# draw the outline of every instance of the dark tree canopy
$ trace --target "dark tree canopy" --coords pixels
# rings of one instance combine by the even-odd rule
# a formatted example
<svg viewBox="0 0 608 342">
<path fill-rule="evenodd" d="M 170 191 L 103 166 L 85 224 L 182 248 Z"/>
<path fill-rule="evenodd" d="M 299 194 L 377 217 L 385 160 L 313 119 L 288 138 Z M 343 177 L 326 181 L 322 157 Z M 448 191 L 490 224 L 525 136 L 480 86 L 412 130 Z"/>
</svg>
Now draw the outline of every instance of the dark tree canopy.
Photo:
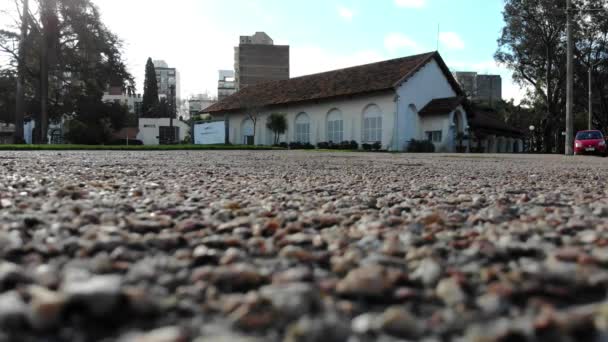
<svg viewBox="0 0 608 342">
<path fill-rule="evenodd" d="M 68 113 L 85 124 L 99 121 L 107 117 L 108 113 L 102 105 L 102 96 L 109 86 L 120 86 L 125 92 L 134 93 L 135 89 L 132 75 L 128 72 L 122 56 L 120 39 L 103 24 L 97 6 L 90 0 L 30 0 L 31 11 L 27 21 L 29 27 L 25 42 L 26 50 L 25 95 L 27 103 L 41 103 L 41 91 L 42 80 L 41 65 L 44 60 L 42 45 L 47 45 L 48 61 L 48 95 L 49 117 L 53 121 Z M 21 24 L 21 18 L 16 18 L 17 25 L 0 27 L 0 51 L 9 61 L 7 69 L 16 70 L 20 37 L 17 30 Z M 40 119 L 40 105 L 28 107 L 25 115 Z M 48 6 L 41 11 L 42 5 Z M 23 0 L 16 0 L 19 4 Z M 83 103 L 94 104 L 90 106 Z"/>
<path fill-rule="evenodd" d="M 513 72 L 513 79 L 521 85 L 529 89 L 525 103 L 532 107 L 531 112 L 535 114 L 536 126 L 542 133 L 542 149 L 546 152 L 557 152 L 562 150 L 564 141 L 561 134 L 565 127 L 566 83 L 566 29 L 567 23 L 566 0 L 506 0 L 503 15 L 506 24 L 498 41 L 498 49 L 494 58 Z M 596 8 L 605 8 L 606 4 L 604 0 L 573 0 L 573 21 L 575 60 L 575 122 L 581 122 L 580 117 L 587 115 L 588 67 L 606 59 L 608 23 L 606 12 L 597 11 L 591 12 L 583 9 Z M 594 85 L 595 100 L 599 105 L 594 113 L 596 127 L 608 129 L 608 97 L 606 77 L 607 67 L 600 64 L 594 67 Z"/>
<path fill-rule="evenodd" d="M 152 114 L 151 112 L 156 110 L 159 104 L 158 87 L 155 68 L 152 59 L 148 58 L 146 65 L 145 74 L 144 91 L 143 98 L 142 111 L 145 116 L 149 116 Z"/>
<path fill-rule="evenodd" d="M 275 145 L 279 143 L 280 135 L 285 133 L 287 129 L 287 121 L 284 114 L 276 113 L 272 113 L 268 119 L 266 126 L 268 129 L 274 133 L 274 143 Z"/>
</svg>

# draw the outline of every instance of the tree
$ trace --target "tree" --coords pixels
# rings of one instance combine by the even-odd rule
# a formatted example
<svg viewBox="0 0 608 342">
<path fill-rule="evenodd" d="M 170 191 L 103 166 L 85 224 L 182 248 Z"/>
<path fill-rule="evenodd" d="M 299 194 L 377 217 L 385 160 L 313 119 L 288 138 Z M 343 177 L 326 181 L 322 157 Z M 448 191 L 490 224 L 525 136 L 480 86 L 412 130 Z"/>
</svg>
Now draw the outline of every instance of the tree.
<svg viewBox="0 0 608 342">
<path fill-rule="evenodd" d="M 513 79 L 522 85 L 532 87 L 533 95 L 541 98 L 546 113 L 542 120 L 542 127 L 544 135 L 545 152 L 553 152 L 557 138 L 556 133 L 563 122 L 565 101 L 566 53 L 565 39 L 566 19 L 564 8 L 566 7 L 565 0 L 506 0 L 503 14 L 506 25 L 498 42 L 499 47 L 495 57 L 497 61 L 504 64 L 513 71 Z"/>
<path fill-rule="evenodd" d="M 506 24 L 498 41 L 499 46 L 495 56 L 496 60 L 512 70 L 514 80 L 529 89 L 525 101 L 534 117 L 536 132 L 541 134 L 535 139 L 545 153 L 563 151 L 564 140 L 561 134 L 565 125 L 566 85 L 566 0 L 506 0 L 503 15 Z M 608 129 L 608 66 L 604 62 L 608 56 L 608 17 L 604 11 L 583 11 L 589 8 L 605 8 L 605 0 L 573 0 L 573 28 L 575 60 L 574 59 L 575 83 L 574 106 L 575 122 L 581 123 L 588 110 L 588 70 L 592 67 L 594 100 L 594 121 L 597 128 Z"/>
<path fill-rule="evenodd" d="M 152 59 L 148 58 L 146 65 L 145 74 L 144 93 L 143 98 L 142 111 L 144 115 L 151 115 L 151 112 L 156 110 L 159 104 L 158 87 L 155 68 Z"/>
<path fill-rule="evenodd" d="M 14 118 L 15 126 L 15 142 L 20 143 L 24 142 L 24 131 L 25 101 L 25 88 L 24 90 L 25 74 L 26 52 L 27 50 L 25 44 L 28 33 L 29 1 L 30 0 L 23 0 L 22 21 L 20 35 L 20 41 L 17 71 L 17 78 L 15 96 L 16 100 L 15 107 L 15 114 Z"/>
<path fill-rule="evenodd" d="M 280 135 L 285 133 L 287 129 L 287 121 L 284 114 L 276 113 L 272 113 L 267 122 L 266 127 L 274 133 L 274 144 L 279 145 Z"/>
<path fill-rule="evenodd" d="M 74 115 L 84 123 L 91 123 L 93 118 L 104 121 L 108 114 L 101 105 L 104 92 L 109 85 L 120 86 L 131 92 L 135 91 L 133 78 L 127 71 L 121 52 L 121 41 L 102 22 L 97 7 L 89 0 L 36 0 L 27 15 L 16 18 L 14 27 L 7 25 L 0 29 L 0 52 L 8 57 L 8 70 L 23 70 L 23 89 L 26 112 L 30 114 L 36 119 L 39 132 L 37 139 L 44 143 L 46 135 L 45 129 L 40 129 L 48 119 L 53 121 L 67 114 Z M 24 22 L 28 28 L 25 37 L 17 32 Z M 82 104 L 91 102 L 98 105 L 90 107 L 85 111 Z M 25 4 L 25 0 L 16 0 L 17 3 Z M 20 59 L 24 61 L 18 69 Z M 90 108 L 101 112 L 91 112 Z M 26 52 L 23 59 L 21 52 Z M 91 129 L 96 129 L 98 122 Z"/>
</svg>

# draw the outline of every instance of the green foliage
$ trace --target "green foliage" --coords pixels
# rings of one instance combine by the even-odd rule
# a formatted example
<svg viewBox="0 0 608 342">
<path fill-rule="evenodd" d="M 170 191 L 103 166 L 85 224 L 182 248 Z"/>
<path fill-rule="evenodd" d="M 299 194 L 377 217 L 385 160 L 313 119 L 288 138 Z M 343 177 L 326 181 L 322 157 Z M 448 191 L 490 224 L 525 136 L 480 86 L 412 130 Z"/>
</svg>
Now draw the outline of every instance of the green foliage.
<svg viewBox="0 0 608 342">
<path fill-rule="evenodd" d="M 152 113 L 153 111 L 157 110 L 159 103 L 158 87 L 155 68 L 152 59 L 148 58 L 146 65 L 145 72 L 144 91 L 143 98 L 142 111 L 144 117 L 154 117 Z"/>
<path fill-rule="evenodd" d="M 358 150 L 359 146 L 357 142 L 353 140 L 354 141 L 344 141 L 340 143 L 326 142 L 319 142 L 316 146 L 320 149 L 341 150 Z"/>
<path fill-rule="evenodd" d="M 272 113 L 267 122 L 266 127 L 274 133 L 274 143 L 275 145 L 279 143 L 280 135 L 285 133 L 287 129 L 287 121 L 284 114 L 276 113 Z"/>
<path fill-rule="evenodd" d="M 15 91 L 16 77 L 15 73 L 11 70 L 0 70 L 0 122 L 13 122 L 14 118 L 15 108 Z"/>
<path fill-rule="evenodd" d="M 108 143 L 111 139 L 111 129 L 109 120 L 104 120 L 94 123 L 86 123 L 77 119 L 73 119 L 68 122 L 67 132 L 65 135 L 65 139 L 72 143 L 86 145 L 94 145 Z"/>
<path fill-rule="evenodd" d="M 41 85 L 42 45 L 46 44 L 49 57 L 49 117 L 56 120 L 66 114 L 73 115 L 81 123 L 93 129 L 108 126 L 102 122 L 106 118 L 111 121 L 111 126 L 121 126 L 119 117 L 111 116 L 107 108 L 101 106 L 103 94 L 108 86 L 120 87 L 129 93 L 134 93 L 134 79 L 127 69 L 121 54 L 122 44 L 119 38 L 103 24 L 98 9 L 92 0 L 55 0 L 44 4 L 49 4 L 44 11 L 32 12 L 41 16 L 28 21 L 29 27 L 25 42 L 25 81 L 26 113 L 39 120 L 41 103 L 40 90 Z M 12 71 L 16 70 L 18 51 L 20 36 L 8 26 L 0 28 L 0 50 L 4 50 L 9 58 L 6 66 Z M 19 27 L 22 23 L 16 23 L 15 27 Z M 40 23 L 45 24 L 41 29 Z"/>
<path fill-rule="evenodd" d="M 411 140 L 408 144 L 407 148 L 407 152 L 410 153 L 434 153 L 435 151 L 435 145 L 431 142 L 427 140 Z"/>
<path fill-rule="evenodd" d="M 315 149 L 315 146 L 309 143 L 292 142 L 288 144 L 287 143 L 283 143 L 279 144 L 279 147 L 288 148 L 292 150 L 310 150 Z"/>
<path fill-rule="evenodd" d="M 515 120 L 521 122 L 520 129 L 533 124 L 538 129 L 534 132 L 537 149 L 546 152 L 562 152 L 564 142 L 561 133 L 565 124 L 566 84 L 566 0 L 506 0 L 503 14 L 505 26 L 498 41 L 498 48 L 495 59 L 513 71 L 513 80 L 529 88 L 524 103 L 527 108 L 515 112 L 529 114 L 528 117 L 521 116 Z M 603 11 L 578 11 L 579 7 L 596 9 L 605 7 L 605 0 L 573 0 L 574 71 L 575 75 L 574 113 L 586 113 L 588 109 L 588 71 L 591 66 L 593 71 L 594 115 L 594 126 L 603 130 L 608 129 L 608 65 L 604 63 L 608 55 L 608 38 L 606 34 L 608 26 L 608 18 Z"/>
</svg>

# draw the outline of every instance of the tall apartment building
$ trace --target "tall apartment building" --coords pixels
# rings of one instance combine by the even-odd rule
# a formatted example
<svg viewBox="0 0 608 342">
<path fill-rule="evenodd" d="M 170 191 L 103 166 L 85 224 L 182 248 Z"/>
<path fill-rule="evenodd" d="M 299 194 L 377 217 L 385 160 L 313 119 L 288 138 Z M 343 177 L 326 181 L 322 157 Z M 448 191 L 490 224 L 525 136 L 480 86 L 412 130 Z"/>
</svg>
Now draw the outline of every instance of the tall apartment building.
<svg viewBox="0 0 608 342">
<path fill-rule="evenodd" d="M 219 70 L 218 89 L 218 101 L 221 101 L 227 97 L 235 93 L 236 91 L 235 73 L 231 70 Z"/>
<path fill-rule="evenodd" d="M 502 79 L 500 75 L 481 75 L 475 72 L 455 72 L 454 75 L 460 85 L 466 93 L 472 100 L 481 102 L 492 103 L 502 99 Z"/>
<path fill-rule="evenodd" d="M 176 68 L 170 68 L 166 62 L 162 60 L 154 60 L 153 63 L 155 67 L 157 81 L 158 87 L 158 92 L 160 97 L 170 97 L 171 86 L 175 86 L 176 103 L 180 103 L 181 97 L 180 90 L 180 77 L 179 73 Z"/>
<path fill-rule="evenodd" d="M 239 90 L 245 87 L 268 81 L 281 80 L 285 80 L 290 78 L 290 46 L 274 45 L 274 41 L 264 32 L 257 32 L 252 36 L 241 36 L 239 46 L 235 48 L 235 75 L 236 89 Z"/>
<path fill-rule="evenodd" d="M 500 75 L 477 75 L 477 92 L 476 97 L 481 101 L 487 102 L 491 104 L 494 102 L 502 99 L 502 79 Z"/>
</svg>

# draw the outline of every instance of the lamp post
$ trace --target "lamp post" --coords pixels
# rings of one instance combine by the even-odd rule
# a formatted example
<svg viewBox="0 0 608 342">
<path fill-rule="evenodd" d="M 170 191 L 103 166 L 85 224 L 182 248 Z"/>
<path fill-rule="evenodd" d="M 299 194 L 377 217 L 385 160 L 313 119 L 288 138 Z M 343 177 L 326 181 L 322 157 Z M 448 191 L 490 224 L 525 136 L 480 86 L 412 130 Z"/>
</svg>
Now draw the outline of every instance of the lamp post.
<svg viewBox="0 0 608 342">
<path fill-rule="evenodd" d="M 593 82 L 592 78 L 593 74 L 593 68 L 601 64 L 604 61 L 599 61 L 598 63 L 592 64 L 589 65 L 588 74 L 588 86 L 589 90 L 588 109 L 588 130 L 592 130 L 593 128 L 593 91 L 592 86 L 593 88 Z"/>
<path fill-rule="evenodd" d="M 567 9 L 566 7 L 567 15 L 567 87 L 566 91 L 567 95 L 566 104 L 566 128 L 565 151 L 565 155 L 573 155 L 573 132 L 574 128 L 573 121 L 573 83 L 574 79 L 573 74 L 573 47 L 572 24 L 571 0 L 567 0 Z"/>
<path fill-rule="evenodd" d="M 530 132 L 529 145 L 529 152 L 534 152 L 533 143 L 534 132 L 536 128 L 534 125 L 531 125 L 529 128 Z"/>
</svg>

